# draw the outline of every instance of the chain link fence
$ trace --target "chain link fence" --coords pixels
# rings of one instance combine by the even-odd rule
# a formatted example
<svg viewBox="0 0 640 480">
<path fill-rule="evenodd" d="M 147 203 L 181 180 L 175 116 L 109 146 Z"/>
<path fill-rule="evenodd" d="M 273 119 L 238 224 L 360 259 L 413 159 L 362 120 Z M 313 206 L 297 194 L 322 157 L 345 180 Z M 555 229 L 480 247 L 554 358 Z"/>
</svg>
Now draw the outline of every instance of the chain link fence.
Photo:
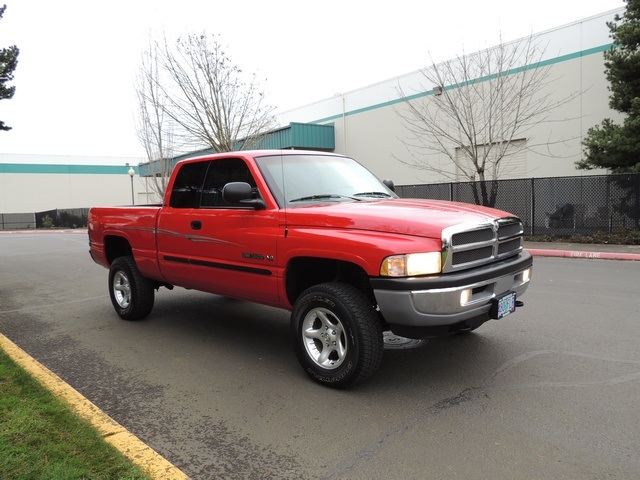
<svg viewBox="0 0 640 480">
<path fill-rule="evenodd" d="M 89 209 L 87 208 L 75 208 L 73 209 L 56 209 L 47 211 L 37 212 L 35 214 L 36 228 L 50 228 L 54 227 L 61 228 L 75 228 L 86 227 Z"/>
<path fill-rule="evenodd" d="M 523 220 L 526 235 L 555 235 L 566 236 L 599 232 L 613 233 L 628 229 L 640 229 L 640 174 L 536 178 L 496 181 L 496 193 L 494 207 L 515 214 Z M 88 209 L 77 209 L 53 210 L 30 214 L 28 219 L 23 218 L 25 214 L 3 214 L 0 229 L 23 228 L 37 228 L 63 227 L 74 228 L 86 226 Z M 481 182 L 464 182 L 395 186 L 396 193 L 401 197 L 446 200 L 474 203 L 481 186 Z M 485 182 L 485 187 L 490 189 L 492 182 Z"/>
<path fill-rule="evenodd" d="M 87 208 L 76 208 L 72 209 L 57 209 L 32 213 L 4 213 L 0 214 L 0 230 L 15 230 L 40 228 L 75 228 L 86 227 L 89 209 Z"/>
<path fill-rule="evenodd" d="M 526 235 L 559 235 L 588 234 L 600 231 L 610 233 L 624 229 L 640 229 L 640 173 L 628 175 L 616 175 L 538 178 L 495 181 L 496 191 L 494 207 L 515 214 L 523 220 Z M 395 186 L 396 193 L 401 197 L 459 201 L 469 203 L 477 203 L 475 199 L 482 186 L 481 182 L 454 183 Z M 485 186 L 488 190 L 493 186 L 493 182 L 485 182 Z"/>
</svg>

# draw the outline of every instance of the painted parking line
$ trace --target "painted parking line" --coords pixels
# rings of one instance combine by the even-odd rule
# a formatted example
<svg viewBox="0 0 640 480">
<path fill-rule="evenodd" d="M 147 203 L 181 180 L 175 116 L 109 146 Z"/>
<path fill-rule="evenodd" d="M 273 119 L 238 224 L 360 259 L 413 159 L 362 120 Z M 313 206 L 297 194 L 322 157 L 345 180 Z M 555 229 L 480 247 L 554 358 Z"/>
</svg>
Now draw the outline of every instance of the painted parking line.
<svg viewBox="0 0 640 480">
<path fill-rule="evenodd" d="M 66 383 L 54 373 L 34 359 L 5 336 L 0 333 L 0 347 L 19 365 L 56 396 L 67 404 L 73 412 L 92 424 L 103 438 L 121 452 L 129 460 L 143 469 L 151 478 L 159 480 L 188 480 L 187 476 L 163 457 L 148 446 L 137 437 L 129 432 L 121 425 L 103 412 L 95 405 Z"/>
</svg>

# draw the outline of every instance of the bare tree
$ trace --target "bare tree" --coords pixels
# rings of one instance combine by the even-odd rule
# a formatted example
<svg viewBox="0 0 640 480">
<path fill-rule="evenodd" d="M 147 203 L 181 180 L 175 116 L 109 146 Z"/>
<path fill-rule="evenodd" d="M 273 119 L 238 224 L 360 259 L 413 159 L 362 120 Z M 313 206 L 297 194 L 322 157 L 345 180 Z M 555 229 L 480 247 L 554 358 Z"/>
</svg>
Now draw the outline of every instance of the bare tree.
<svg viewBox="0 0 640 480">
<path fill-rule="evenodd" d="M 145 150 L 148 162 L 149 174 L 146 178 L 151 182 L 151 188 L 159 198 L 163 197 L 173 165 L 174 152 L 174 126 L 172 121 L 165 111 L 167 100 L 164 92 L 160 86 L 161 82 L 160 67 L 158 60 L 158 51 L 155 44 L 151 44 L 150 48 L 143 52 L 140 66 L 136 80 L 136 91 L 138 108 L 137 125 L 137 131 L 138 137 Z"/>
<path fill-rule="evenodd" d="M 254 73 L 247 82 L 242 70 L 232 62 L 216 36 L 191 34 L 183 38 L 179 38 L 173 47 L 165 41 L 158 50 L 160 66 L 167 79 L 158 85 L 166 103 L 162 108 L 180 130 L 184 144 L 211 148 L 217 152 L 233 151 L 242 139 L 242 149 L 253 148 L 263 133 L 275 126 L 272 107 L 265 104 L 264 94 L 260 90 L 258 79 Z"/>
<path fill-rule="evenodd" d="M 165 38 L 161 41 L 151 41 L 148 49 L 143 53 L 136 83 L 136 91 L 138 104 L 137 131 L 139 139 L 146 150 L 151 188 L 160 198 L 164 194 L 176 154 L 201 149 L 211 148 L 216 152 L 232 151 L 237 148 L 248 149 L 257 146 L 263 134 L 276 125 L 272 107 L 266 105 L 255 74 L 246 83 L 242 70 L 231 61 L 215 36 L 191 34 L 171 44 Z"/>
<path fill-rule="evenodd" d="M 452 60 L 432 65 L 421 72 L 426 85 L 421 85 L 421 91 L 432 93 L 428 95 L 407 94 L 400 88 L 400 93 L 405 100 L 398 112 L 410 134 L 403 141 L 411 158 L 399 160 L 412 167 L 438 173 L 446 178 L 457 181 L 461 178 L 474 182 L 473 191 L 476 203 L 491 206 L 495 205 L 499 176 L 508 171 L 509 161 L 523 149 L 532 148 L 527 143 L 527 135 L 533 126 L 548 119 L 552 110 L 574 97 L 556 101 L 539 93 L 550 83 L 548 66 L 541 61 L 545 51 L 536 42 L 534 36 L 469 55 L 460 56 Z"/>
</svg>

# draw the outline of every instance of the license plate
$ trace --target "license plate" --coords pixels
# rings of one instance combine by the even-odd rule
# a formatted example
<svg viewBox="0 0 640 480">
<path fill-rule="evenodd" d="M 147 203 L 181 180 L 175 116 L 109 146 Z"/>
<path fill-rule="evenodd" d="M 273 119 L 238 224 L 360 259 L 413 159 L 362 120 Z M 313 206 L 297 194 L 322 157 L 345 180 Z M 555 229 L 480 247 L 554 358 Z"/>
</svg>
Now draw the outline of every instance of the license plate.
<svg viewBox="0 0 640 480">
<path fill-rule="evenodd" d="M 491 317 L 496 319 L 500 319 L 514 312 L 516 308 L 516 292 L 510 292 L 494 300 L 494 304 L 491 310 Z"/>
</svg>

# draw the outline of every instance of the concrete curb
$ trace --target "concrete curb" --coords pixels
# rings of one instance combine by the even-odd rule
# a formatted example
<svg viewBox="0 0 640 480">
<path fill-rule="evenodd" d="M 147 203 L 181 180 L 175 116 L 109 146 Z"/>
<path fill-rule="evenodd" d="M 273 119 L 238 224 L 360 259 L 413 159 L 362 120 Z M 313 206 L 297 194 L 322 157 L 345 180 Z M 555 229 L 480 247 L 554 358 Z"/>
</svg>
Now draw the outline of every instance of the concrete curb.
<svg viewBox="0 0 640 480">
<path fill-rule="evenodd" d="M 545 249 L 524 249 L 534 256 L 571 258 L 586 259 L 600 259 L 613 260 L 636 261 L 640 261 L 640 254 L 616 252 L 597 252 L 583 251 L 567 250 Z"/>
<path fill-rule="evenodd" d="M 111 444 L 132 462 L 144 470 L 151 478 L 159 480 L 188 480 L 187 476 L 177 468 L 114 420 L 51 371 L 34 359 L 5 336 L 0 333 L 0 348 L 19 365 L 56 396 L 67 404 L 73 412 L 91 424 L 107 442 Z"/>
</svg>

